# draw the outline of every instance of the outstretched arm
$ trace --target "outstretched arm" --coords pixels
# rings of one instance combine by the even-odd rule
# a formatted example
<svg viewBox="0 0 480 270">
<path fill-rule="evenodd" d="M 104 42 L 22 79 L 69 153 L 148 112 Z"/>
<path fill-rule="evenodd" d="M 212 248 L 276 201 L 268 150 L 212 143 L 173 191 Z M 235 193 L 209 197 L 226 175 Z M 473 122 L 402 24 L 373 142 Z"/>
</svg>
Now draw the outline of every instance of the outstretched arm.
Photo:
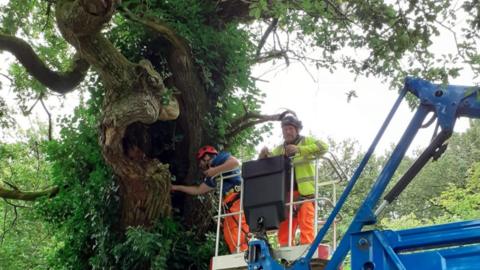
<svg viewBox="0 0 480 270">
<path fill-rule="evenodd" d="M 212 177 L 224 172 L 230 171 L 240 166 L 240 162 L 234 157 L 230 156 L 224 163 L 214 167 L 212 167 L 204 171 L 204 174 L 209 177 Z"/>
<path fill-rule="evenodd" d="M 172 185 L 171 190 L 174 191 L 178 191 L 186 193 L 190 195 L 197 195 L 204 194 L 214 189 L 215 188 L 210 187 L 206 184 L 204 183 L 199 184 L 201 185 L 195 186 L 176 185 Z"/>
</svg>

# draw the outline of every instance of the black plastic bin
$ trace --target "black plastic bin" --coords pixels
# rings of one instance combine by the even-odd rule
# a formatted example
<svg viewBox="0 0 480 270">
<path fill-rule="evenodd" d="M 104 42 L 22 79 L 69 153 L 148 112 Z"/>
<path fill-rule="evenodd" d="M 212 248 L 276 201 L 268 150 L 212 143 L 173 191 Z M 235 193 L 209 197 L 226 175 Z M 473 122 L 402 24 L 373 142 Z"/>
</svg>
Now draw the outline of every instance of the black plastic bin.
<svg viewBox="0 0 480 270">
<path fill-rule="evenodd" d="M 242 168 L 242 175 L 244 182 L 244 210 L 247 223 L 252 231 L 258 229 L 258 221 L 263 218 L 263 228 L 267 230 L 278 229 L 279 223 L 285 219 L 285 185 L 286 171 L 285 164 L 289 164 L 287 158 L 283 156 L 277 156 L 243 163 Z"/>
</svg>

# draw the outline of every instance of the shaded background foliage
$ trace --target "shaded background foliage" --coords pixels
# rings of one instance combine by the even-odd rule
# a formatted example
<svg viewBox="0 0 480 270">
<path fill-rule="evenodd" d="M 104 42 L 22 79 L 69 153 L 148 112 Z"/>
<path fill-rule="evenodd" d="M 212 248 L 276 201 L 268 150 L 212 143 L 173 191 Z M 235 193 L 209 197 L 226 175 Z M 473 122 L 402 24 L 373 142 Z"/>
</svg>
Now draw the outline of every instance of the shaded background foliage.
<svg viewBox="0 0 480 270">
<path fill-rule="evenodd" d="M 159 221 L 153 229 L 130 228 L 125 235 L 119 232 L 119 204 L 118 187 L 113 175 L 104 162 L 98 144 L 97 123 L 99 112 L 98 108 L 102 101 L 101 93 L 97 87 L 90 87 L 91 99 L 76 109 L 72 117 L 64 117 L 59 140 L 45 142 L 46 159 L 50 165 L 50 183 L 60 186 L 61 190 L 56 197 L 37 202 L 35 209 L 37 214 L 50 228 L 55 246 L 50 250 L 48 266 L 57 269 L 104 269 L 108 268 L 123 269 L 144 269 L 150 267 L 154 269 L 207 269 L 209 259 L 213 254 L 214 237 L 210 234 L 200 238 L 195 232 L 195 228 L 185 228 L 176 220 L 167 219 Z"/>
</svg>

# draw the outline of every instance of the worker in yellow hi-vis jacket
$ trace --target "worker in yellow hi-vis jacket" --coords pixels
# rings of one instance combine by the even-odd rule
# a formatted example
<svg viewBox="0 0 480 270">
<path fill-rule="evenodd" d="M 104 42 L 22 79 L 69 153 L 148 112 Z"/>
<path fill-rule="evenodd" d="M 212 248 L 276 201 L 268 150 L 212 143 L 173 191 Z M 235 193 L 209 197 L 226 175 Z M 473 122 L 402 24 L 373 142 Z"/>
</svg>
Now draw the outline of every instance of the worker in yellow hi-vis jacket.
<svg viewBox="0 0 480 270">
<path fill-rule="evenodd" d="M 313 164 L 307 160 L 320 156 L 326 153 L 328 149 L 327 144 L 322 141 L 309 136 L 302 136 L 299 134 L 303 126 L 301 121 L 293 114 L 284 116 L 281 122 L 282 132 L 284 143 L 276 147 L 270 152 L 268 148 L 264 147 L 260 153 L 259 158 L 282 155 L 292 158 L 294 165 L 294 188 L 293 186 L 294 201 L 298 201 L 307 198 L 313 198 L 315 190 L 315 168 Z M 295 206 L 292 218 L 292 234 L 291 239 L 294 239 L 296 228 L 300 228 L 300 244 L 310 244 L 314 239 L 315 234 L 314 229 L 314 210 L 315 212 L 314 202 L 309 201 Z M 280 224 L 278 235 L 279 244 L 282 246 L 288 245 L 288 234 L 289 220 L 288 218 Z M 286 181 L 287 198 L 290 198 L 290 181 Z M 291 172 L 286 174 L 290 175 Z"/>
</svg>

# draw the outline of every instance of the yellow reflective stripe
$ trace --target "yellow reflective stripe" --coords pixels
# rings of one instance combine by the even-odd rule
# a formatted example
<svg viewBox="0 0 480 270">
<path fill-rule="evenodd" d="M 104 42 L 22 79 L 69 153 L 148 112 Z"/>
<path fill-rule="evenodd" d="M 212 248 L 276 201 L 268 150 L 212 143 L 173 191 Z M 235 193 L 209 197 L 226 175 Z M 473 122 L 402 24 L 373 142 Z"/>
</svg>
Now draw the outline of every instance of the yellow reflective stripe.
<svg viewBox="0 0 480 270">
<path fill-rule="evenodd" d="M 294 158 L 293 164 L 295 167 L 304 165 L 306 164 L 313 165 L 314 162 L 313 161 L 317 158 L 315 157 L 307 157 L 299 156 Z"/>
<path fill-rule="evenodd" d="M 304 177 L 298 178 L 296 180 L 298 185 L 299 184 L 307 182 L 314 182 L 314 177 L 310 176 L 306 176 L 308 177 Z"/>
</svg>

